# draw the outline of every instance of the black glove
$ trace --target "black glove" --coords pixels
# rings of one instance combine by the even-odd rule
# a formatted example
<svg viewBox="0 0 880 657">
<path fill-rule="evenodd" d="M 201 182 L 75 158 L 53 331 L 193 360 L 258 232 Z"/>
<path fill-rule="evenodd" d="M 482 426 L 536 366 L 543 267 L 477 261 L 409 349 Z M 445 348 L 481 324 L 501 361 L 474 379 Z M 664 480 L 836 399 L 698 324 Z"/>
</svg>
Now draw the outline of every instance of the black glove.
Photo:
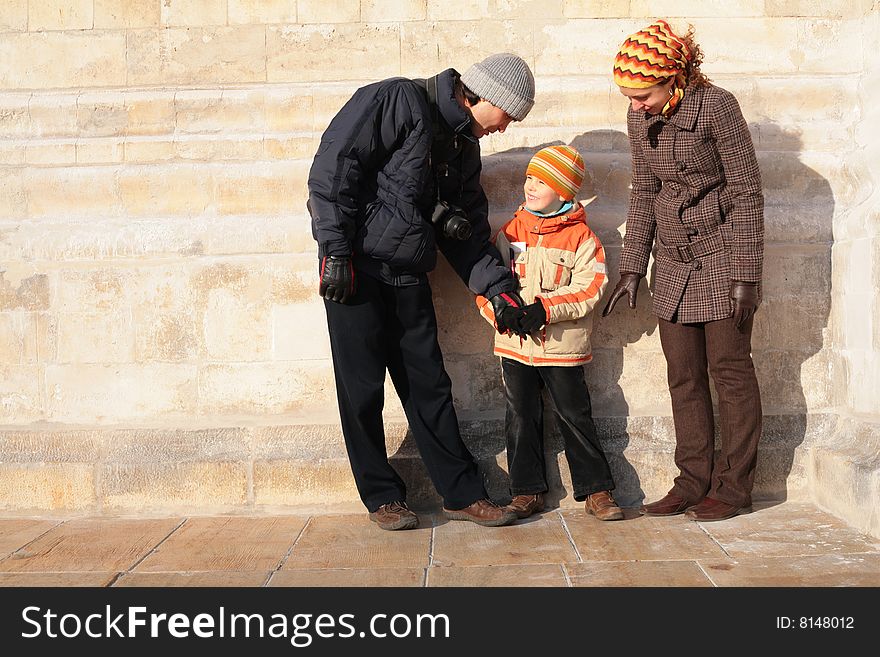
<svg viewBox="0 0 880 657">
<path fill-rule="evenodd" d="M 734 304 L 733 316 L 737 330 L 743 333 L 743 328 L 745 324 L 754 314 L 760 302 L 758 294 L 757 283 L 737 281 L 733 280 L 730 285 L 729 296 L 732 300 Z"/>
<path fill-rule="evenodd" d="M 492 297 L 489 301 L 492 303 L 495 320 L 498 332 L 503 334 L 509 331 L 513 331 L 522 336 L 518 323 L 518 319 L 525 305 L 522 299 L 517 292 L 510 292 L 503 292 Z"/>
<path fill-rule="evenodd" d="M 356 287 L 354 270 L 349 256 L 326 256 L 321 260 L 320 273 L 319 295 L 328 300 L 340 303 L 347 303 L 354 295 Z"/>
<path fill-rule="evenodd" d="M 525 306 L 522 313 L 518 319 L 519 326 L 521 333 L 530 334 L 542 328 L 547 322 L 547 316 L 546 311 L 543 305 L 539 300 L 535 302 Z"/>
<path fill-rule="evenodd" d="M 640 281 L 643 275 L 627 272 L 621 272 L 620 277 L 602 313 L 602 317 L 605 317 L 612 312 L 617 302 L 624 294 L 628 295 L 629 306 L 633 309 L 636 307 L 637 294 Z"/>
</svg>

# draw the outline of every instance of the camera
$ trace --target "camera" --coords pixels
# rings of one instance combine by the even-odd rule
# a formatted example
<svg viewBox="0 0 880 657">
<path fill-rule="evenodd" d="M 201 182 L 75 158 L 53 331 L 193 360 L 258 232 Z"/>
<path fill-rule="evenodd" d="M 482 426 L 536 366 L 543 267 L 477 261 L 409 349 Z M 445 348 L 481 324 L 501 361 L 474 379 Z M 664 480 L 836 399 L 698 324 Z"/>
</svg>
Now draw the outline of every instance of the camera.
<svg viewBox="0 0 880 657">
<path fill-rule="evenodd" d="M 431 221 L 446 237 L 460 241 L 466 241 L 471 237 L 472 231 L 472 227 L 463 210 L 455 206 L 449 204 L 442 200 L 437 202 L 432 214 Z"/>
</svg>

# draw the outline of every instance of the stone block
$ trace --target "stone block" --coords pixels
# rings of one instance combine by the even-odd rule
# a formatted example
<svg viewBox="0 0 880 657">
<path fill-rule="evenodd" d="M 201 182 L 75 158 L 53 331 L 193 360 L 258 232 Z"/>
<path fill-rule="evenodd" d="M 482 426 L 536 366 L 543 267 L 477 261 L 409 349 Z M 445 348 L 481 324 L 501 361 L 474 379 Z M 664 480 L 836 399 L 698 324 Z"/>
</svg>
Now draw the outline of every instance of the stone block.
<svg viewBox="0 0 880 657">
<path fill-rule="evenodd" d="M 90 463 L 67 463 L 29 464 L 25 465 L 6 463 L 0 465 L 0 509 L 19 512 L 24 510 L 41 511 L 93 511 L 97 509 L 95 466 Z"/>
<path fill-rule="evenodd" d="M 225 25 L 227 21 L 227 0 L 165 0 L 161 5 L 160 21 L 163 26 L 202 26 Z"/>
<path fill-rule="evenodd" d="M 272 326 L 271 330 L 272 358 L 276 360 L 305 360 L 313 358 L 328 358 L 330 354 L 330 344 L 322 301 L 314 294 L 313 299 L 306 303 L 276 306 L 272 309 L 271 320 Z"/>
<path fill-rule="evenodd" d="M 34 270 L 31 266 L 21 263 L 11 262 L 4 269 L 0 270 L 0 311 L 22 310 L 29 311 L 35 311 L 48 310 L 50 302 L 50 284 L 48 275 Z"/>
<path fill-rule="evenodd" d="M 802 58 L 798 63 L 798 71 L 813 74 L 828 74 L 843 75 L 849 73 L 855 74 L 863 70 L 863 64 L 859 57 L 854 57 L 852 48 L 840 48 L 840 44 L 858 44 L 863 39 L 862 30 L 862 21 L 858 19 L 841 20 L 835 17 L 827 19 L 798 18 L 798 44 L 805 44 L 800 53 Z"/>
<path fill-rule="evenodd" d="M 129 118 L 124 96 L 116 93 L 84 93 L 77 98 L 77 135 L 84 137 L 102 137 L 119 136 L 126 133 Z"/>
<path fill-rule="evenodd" d="M 291 506 L 304 507 L 315 506 L 319 508 L 342 504 L 354 505 L 359 500 L 348 460 L 344 457 L 333 459 L 304 460 L 290 459 L 257 460 L 253 465 L 253 497 L 255 506 Z"/>
<path fill-rule="evenodd" d="M 138 28 L 159 27 L 161 18 L 161 5 L 151 0 L 94 0 L 94 29 L 131 29 Z"/>
<path fill-rule="evenodd" d="M 427 0 L 362 0 L 360 4 L 360 21 L 367 23 L 377 22 L 392 22 L 421 21 L 425 20 L 427 12 Z M 454 10 L 454 6 L 449 8 Z"/>
<path fill-rule="evenodd" d="M 122 86 L 126 84 L 126 34 L 119 32 L 98 32 L 86 31 L 41 32 L 7 35 L 0 44 L 0 89 L 38 89 L 105 86 Z"/>
<path fill-rule="evenodd" d="M 297 0 L 297 21 L 304 24 L 315 23 L 358 23 L 361 19 L 361 4 L 360 0 L 335 0 L 331 3 L 320 0 Z"/>
<path fill-rule="evenodd" d="M 401 52 L 399 30 L 397 24 L 343 24 L 339 22 L 333 25 L 303 25 L 266 28 L 266 45 L 267 53 L 266 70 L 268 82 L 326 82 L 342 80 L 366 80 L 373 81 L 401 74 Z M 342 8 L 336 3 L 329 5 L 320 4 L 338 16 Z M 300 6 L 300 22 L 307 22 L 302 15 L 304 7 Z"/>
<path fill-rule="evenodd" d="M 168 165 L 158 166 L 145 165 L 137 167 L 130 167 L 122 170 L 117 177 L 120 201 L 126 215 L 132 217 L 183 216 L 193 216 L 203 214 L 213 203 L 216 169 L 211 167 L 183 165 Z"/>
<path fill-rule="evenodd" d="M 192 91 L 178 91 L 174 98 L 175 124 L 177 133 L 208 134 L 219 134 L 235 132 L 261 132 L 265 130 L 265 97 L 261 92 L 240 90 L 208 91 Z"/>
<path fill-rule="evenodd" d="M 131 363 L 134 352 L 134 332 L 130 314 L 127 308 L 116 308 L 110 311 L 59 314 L 58 321 L 57 363 Z"/>
<path fill-rule="evenodd" d="M 495 9 L 494 4 L 488 0 L 457 0 L 455 4 L 455 16 L 457 20 L 478 20 L 493 17 Z M 427 9 L 426 16 L 429 21 L 439 21 L 448 20 L 450 16 L 449 3 L 444 0 L 427 0 Z"/>
<path fill-rule="evenodd" d="M 28 111 L 28 102 L 30 97 L 28 94 L 7 93 L 0 95 L 0 138 L 7 139 L 24 138 L 30 136 L 30 119 Z"/>
<path fill-rule="evenodd" d="M 173 138 L 159 138 L 149 137 L 145 138 L 135 137 L 129 137 L 125 139 L 123 147 L 125 163 L 148 164 L 153 164 L 171 161 L 178 157 L 177 144 Z"/>
<path fill-rule="evenodd" d="M 764 14 L 768 16 L 841 18 L 857 18 L 869 11 L 870 4 L 868 0 L 766 0 L 764 4 Z"/>
<path fill-rule="evenodd" d="M 4 424 L 25 424 L 45 419 L 44 381 L 42 374 L 42 366 L 31 364 L 0 364 L 0 373 L 2 377 L 0 381 L 0 421 Z"/>
<path fill-rule="evenodd" d="M 701 2 L 697 5 L 687 0 L 632 0 L 630 4 L 630 15 L 647 17 L 664 16 L 670 19 L 679 18 L 683 20 L 673 22 L 673 28 L 681 33 L 686 31 L 686 20 L 698 17 L 759 17 L 764 15 L 764 0 L 736 0 L 730 3 L 723 0 L 712 0 Z M 649 24 L 654 19 L 649 17 L 645 24 Z"/>
<path fill-rule="evenodd" d="M 41 94 L 33 94 L 27 103 L 27 111 L 30 122 L 29 135 L 33 137 L 53 138 L 58 137 L 70 137 L 78 134 L 78 126 L 77 99 L 75 95 L 61 94 Z"/>
<path fill-rule="evenodd" d="M 27 198 L 27 206 L 28 216 L 33 219 L 52 217 L 64 217 L 70 220 L 90 220 L 95 216 L 117 216 L 121 214 L 115 177 L 118 169 L 111 167 L 84 167 L 32 168 L 25 172 L 22 182 Z"/>
<path fill-rule="evenodd" d="M 264 142 L 260 136 L 239 137 L 230 139 L 199 135 L 180 138 L 174 141 L 174 155 L 177 159 L 204 162 L 245 161 L 247 162 L 264 159 Z"/>
<path fill-rule="evenodd" d="M 22 32 L 27 30 L 28 26 L 28 0 L 6 0 L 0 7 L 0 30 L 5 31 L 15 31 Z"/>
<path fill-rule="evenodd" d="M 92 29 L 94 20 L 94 7 L 93 0 L 43 0 L 38 2 L 30 2 L 28 9 L 28 28 L 30 32 L 55 30 L 87 30 Z"/>
<path fill-rule="evenodd" d="M 275 138 L 267 138 L 261 141 L 264 149 L 263 155 L 265 159 L 274 160 L 312 159 L 320 143 L 318 136 L 312 136 L 307 136 L 273 139 Z"/>
<path fill-rule="evenodd" d="M 62 142 L 57 141 L 45 143 L 31 142 L 25 146 L 25 163 L 32 166 L 51 165 L 70 165 L 76 163 L 76 146 L 75 142 Z"/>
<path fill-rule="evenodd" d="M 272 329 L 271 310 L 266 302 L 259 304 L 253 304 L 227 290 L 212 290 L 208 295 L 203 317 L 204 345 L 207 358 L 213 361 L 263 361 L 269 358 L 272 345 Z"/>
<path fill-rule="evenodd" d="M 228 166 L 217 170 L 215 174 L 217 193 L 218 211 L 224 215 L 243 215 L 256 214 L 263 215 L 284 214 L 304 208 L 308 192 L 306 183 L 310 162 L 290 162 L 284 161 L 241 166 L 233 168 Z"/>
<path fill-rule="evenodd" d="M 799 47 L 799 27 L 797 19 L 742 17 L 738 16 L 718 17 L 707 12 L 708 17 L 693 21 L 696 29 L 696 38 L 707 58 L 702 68 L 712 78 L 712 74 L 747 75 L 779 75 L 796 72 L 804 61 L 805 53 Z M 772 51 L 774 55 L 768 57 L 768 51 Z"/>
<path fill-rule="evenodd" d="M 27 192 L 24 173 L 8 168 L 0 172 L 0 214 L 6 221 L 14 221 L 16 228 L 22 219 L 26 218 L 28 213 Z M 23 151 L 19 146 L 15 149 L 23 155 Z M 8 230 L 4 228 L 4 233 Z"/>
<path fill-rule="evenodd" d="M 103 460 L 106 454 L 107 435 L 104 431 L 86 430 L 72 430 L 41 428 L 21 431 L 7 430 L 0 433 L 0 448 L 7 463 L 20 465 L 45 463 L 62 464 L 92 464 Z"/>
<path fill-rule="evenodd" d="M 124 162 L 124 143 L 120 140 L 111 137 L 106 139 L 92 139 L 85 141 L 77 141 L 75 151 L 76 164 L 82 164 L 92 165 L 101 164 L 114 164 Z"/>
<path fill-rule="evenodd" d="M 195 366 L 158 363 L 142 364 L 79 364 L 71 365 L 46 365 L 47 406 L 46 417 L 51 422 L 101 424 L 195 414 L 197 407 L 197 372 Z"/>
<path fill-rule="evenodd" d="M 313 106 L 315 99 L 312 94 L 303 92 L 295 88 L 279 88 L 264 91 L 266 130 L 270 132 L 287 132 L 312 131 L 314 127 Z M 322 90 L 322 95 L 327 92 Z"/>
<path fill-rule="evenodd" d="M 128 34 L 127 83 L 132 86 L 141 85 L 195 85 L 258 82 L 266 81 L 266 51 L 264 28 L 260 26 L 227 26 L 199 28 L 170 28 L 132 31 Z"/>
<path fill-rule="evenodd" d="M 563 14 L 565 18 L 573 19 L 580 18 L 626 18 L 630 16 L 630 10 L 631 0 L 564 0 L 563 7 Z"/>
<path fill-rule="evenodd" d="M 176 125 L 176 110 L 173 93 L 167 92 L 150 91 L 146 92 L 129 92 L 124 93 L 124 104 L 127 114 L 126 135 L 131 136 L 162 135 L 174 133 Z"/>
<path fill-rule="evenodd" d="M 489 55 L 500 52 L 512 52 L 524 58 L 529 63 L 537 78 L 538 72 L 534 67 L 531 28 L 521 22 L 515 21 L 501 23 L 493 20 L 478 20 L 455 21 L 455 30 L 450 30 L 446 22 L 423 22 L 403 23 L 400 28 L 400 43 L 399 48 L 404 67 L 399 74 L 416 77 L 433 75 L 447 68 L 452 67 L 463 73 L 472 65 Z M 431 43 L 430 49 L 424 46 Z"/>
<path fill-rule="evenodd" d="M 274 424 L 251 427 L 249 431 L 253 457 L 257 461 L 274 461 L 289 460 L 306 461 L 310 460 L 320 461 L 346 459 L 346 450 L 337 412 L 335 407 L 324 413 L 317 413 L 311 417 L 307 423 L 297 424 Z"/>
<path fill-rule="evenodd" d="M 199 412 L 203 415 L 228 415 L 241 414 L 286 413 L 301 417 L 333 403 L 335 399 L 335 386 L 329 361 L 317 360 L 289 363 L 251 362 L 202 365 L 199 370 Z"/>
<path fill-rule="evenodd" d="M 536 27 L 534 35 L 535 66 L 533 70 L 536 77 L 568 75 L 591 75 L 600 76 L 600 80 L 607 81 L 610 77 L 614 56 L 623 40 L 636 29 L 631 20 L 592 18 L 590 19 L 571 19 L 563 22 L 547 21 Z M 573 57 L 570 48 L 567 44 L 578 43 L 578 55 Z"/>
<path fill-rule="evenodd" d="M 227 0 L 228 6 L 228 24 L 293 23 L 297 23 L 297 0 Z"/>
<path fill-rule="evenodd" d="M 232 508 L 245 506 L 248 502 L 248 487 L 247 464 L 240 462 L 148 463 L 121 463 L 104 465 L 101 472 L 102 509 L 112 512 L 135 511 L 142 513 L 148 510 L 159 511 L 164 509 L 179 512 L 189 509 L 198 509 L 202 512 L 228 510 Z"/>
</svg>

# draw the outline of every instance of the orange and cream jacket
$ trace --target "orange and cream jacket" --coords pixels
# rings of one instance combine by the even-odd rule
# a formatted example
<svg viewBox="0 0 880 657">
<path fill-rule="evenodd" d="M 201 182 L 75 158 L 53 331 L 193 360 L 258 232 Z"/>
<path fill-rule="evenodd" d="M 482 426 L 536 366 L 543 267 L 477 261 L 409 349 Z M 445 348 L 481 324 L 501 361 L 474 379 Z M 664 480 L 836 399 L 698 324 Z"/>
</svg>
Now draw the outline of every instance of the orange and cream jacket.
<svg viewBox="0 0 880 657">
<path fill-rule="evenodd" d="M 494 354 L 534 366 L 577 366 L 592 360 L 590 338 L 592 327 L 592 311 L 600 299 L 607 284 L 604 248 L 587 224 L 585 211 L 578 202 L 571 210 L 558 216 L 541 217 L 531 213 L 521 206 L 514 216 L 495 236 L 494 241 L 506 266 L 510 266 L 519 282 L 519 292 L 526 305 L 539 300 L 547 313 L 547 325 L 541 330 L 523 339 L 512 333 L 495 335 Z M 476 301 L 481 313 L 496 328 L 492 304 L 481 295 Z"/>
</svg>

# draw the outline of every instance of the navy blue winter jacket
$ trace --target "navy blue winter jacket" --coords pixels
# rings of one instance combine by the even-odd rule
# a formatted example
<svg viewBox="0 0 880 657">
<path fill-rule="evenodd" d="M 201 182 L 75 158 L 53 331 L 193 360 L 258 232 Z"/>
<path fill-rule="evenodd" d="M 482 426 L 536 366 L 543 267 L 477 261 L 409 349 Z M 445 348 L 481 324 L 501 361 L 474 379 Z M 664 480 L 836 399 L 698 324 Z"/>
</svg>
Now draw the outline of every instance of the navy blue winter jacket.
<svg viewBox="0 0 880 657">
<path fill-rule="evenodd" d="M 458 72 L 449 69 L 436 76 L 437 100 L 433 113 L 425 82 L 395 77 L 359 88 L 332 120 L 322 137 L 309 174 L 308 184 L 313 236 L 319 244 L 319 258 L 328 255 L 351 256 L 356 269 L 397 285 L 415 284 L 425 280 L 425 273 L 435 268 L 437 246 L 472 292 L 489 297 L 515 289 L 517 284 L 489 240 L 488 203 L 480 182 L 481 161 L 479 143 L 471 134 L 470 117 L 453 96 Z M 437 197 L 463 209 L 474 230 L 467 241 L 455 241 L 435 229 L 430 219 Z"/>
</svg>

